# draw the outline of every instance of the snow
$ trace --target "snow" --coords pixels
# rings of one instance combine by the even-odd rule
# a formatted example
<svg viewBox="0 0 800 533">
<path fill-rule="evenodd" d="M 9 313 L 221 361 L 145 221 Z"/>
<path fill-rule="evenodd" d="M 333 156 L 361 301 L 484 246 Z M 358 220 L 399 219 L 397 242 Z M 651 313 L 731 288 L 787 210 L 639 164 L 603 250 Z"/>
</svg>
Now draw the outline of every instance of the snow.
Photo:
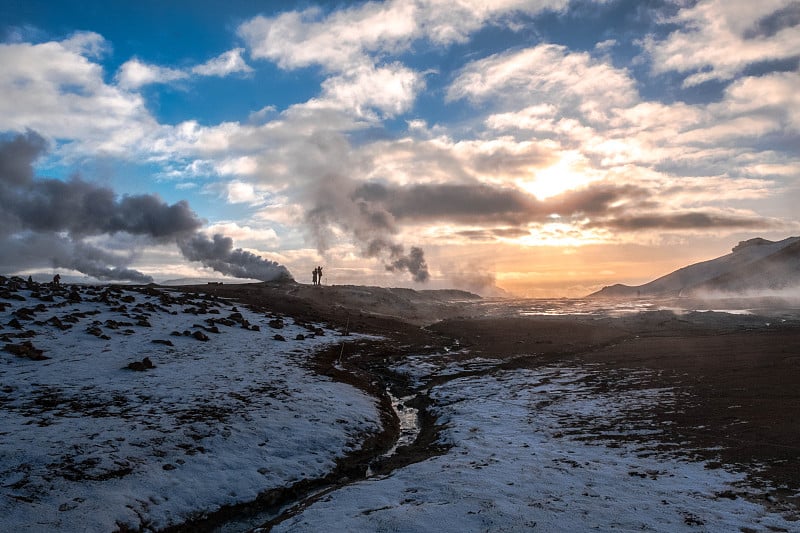
<svg viewBox="0 0 800 533">
<path fill-rule="evenodd" d="M 279 317 L 263 315 L 221 300 L 206 300 L 163 291 L 123 289 L 102 295 L 103 287 L 78 287 L 81 301 L 69 301 L 67 289 L 48 302 L 35 298 L 34 290 L 46 297 L 48 289 L 30 289 L 23 284 L 18 290 L 4 291 L 0 298 L 0 347 L 29 340 L 50 359 L 37 361 L 0 351 L 0 529 L 7 531 L 73 530 L 110 531 L 120 526 L 155 529 L 182 522 L 224 505 L 252 501 L 260 492 L 323 476 L 333 468 L 336 458 L 357 447 L 364 434 L 380 429 L 379 415 L 374 400 L 353 387 L 314 374 L 307 366 L 313 352 L 336 341 L 335 332 L 311 333 L 320 324 L 299 325 L 286 318 L 283 329 L 272 329 L 268 322 Z M 156 367 L 140 372 L 125 367 L 148 356 Z M 213 333 L 208 319 L 233 319 L 231 326 L 216 322 L 219 333 Z M 45 308 L 26 317 L 14 312 L 41 304 Z M 205 332 L 208 342 L 181 334 L 184 330 Z M 64 331 L 49 321 L 54 315 L 62 321 Z M 95 325 L 106 339 L 86 332 Z M 15 337 L 26 330 L 34 333 L 30 338 Z M 16 317 L 22 329 L 7 325 Z M 277 333 L 288 339 L 284 342 L 272 337 Z M 158 344 L 153 340 L 169 341 L 174 345 Z"/>
<path fill-rule="evenodd" d="M 430 388 L 439 422 L 446 425 L 441 439 L 452 446 L 447 453 L 395 471 L 383 477 L 373 477 L 334 491 L 277 526 L 273 531 L 317 531 L 322 523 L 331 531 L 449 532 L 478 531 L 554 531 L 621 530 L 674 531 L 695 530 L 729 532 L 747 528 L 756 529 L 797 530 L 797 525 L 751 501 L 733 495 L 742 490 L 743 475 L 690 460 L 656 440 L 665 428 L 655 425 L 648 413 L 655 402 L 674 406 L 678 392 L 668 389 L 625 387 L 625 381 L 634 382 L 644 377 L 634 373 L 620 380 L 622 386 L 613 390 L 596 386 L 602 378 L 591 366 L 578 368 L 547 366 L 537 369 L 501 370 L 484 375 L 466 375 Z M 416 355 L 397 368 L 422 383 L 434 376 L 452 375 L 452 368 Z"/>
</svg>

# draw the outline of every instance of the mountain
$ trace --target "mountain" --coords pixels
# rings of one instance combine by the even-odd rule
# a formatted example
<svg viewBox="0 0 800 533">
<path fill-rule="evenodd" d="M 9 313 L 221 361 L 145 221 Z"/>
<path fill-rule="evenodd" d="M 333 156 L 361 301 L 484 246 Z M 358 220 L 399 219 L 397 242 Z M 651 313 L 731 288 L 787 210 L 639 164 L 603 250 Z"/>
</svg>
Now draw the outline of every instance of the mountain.
<svg viewBox="0 0 800 533">
<path fill-rule="evenodd" d="M 791 287 L 800 287 L 800 237 L 791 237 L 777 242 L 756 238 L 741 242 L 733 248 L 731 253 L 718 258 L 684 267 L 648 283 L 638 286 L 630 286 L 619 284 L 606 287 L 588 297 L 685 296 L 695 296 L 712 293 L 762 293 L 781 290 Z"/>
</svg>

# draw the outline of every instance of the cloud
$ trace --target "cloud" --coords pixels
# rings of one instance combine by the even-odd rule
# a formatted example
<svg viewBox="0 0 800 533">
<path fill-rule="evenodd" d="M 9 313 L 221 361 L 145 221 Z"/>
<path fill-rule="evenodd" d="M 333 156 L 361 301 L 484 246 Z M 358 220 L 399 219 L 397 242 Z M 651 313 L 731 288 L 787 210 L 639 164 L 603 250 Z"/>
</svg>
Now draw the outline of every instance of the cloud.
<svg viewBox="0 0 800 533">
<path fill-rule="evenodd" d="M 567 48 L 559 45 L 545 44 L 530 48 L 497 54 L 470 63 L 461 69 L 447 90 L 447 101 L 466 99 L 474 103 L 490 103 L 497 108 L 510 107 L 518 109 L 523 104 L 531 106 L 529 110 L 540 114 L 546 110 L 534 106 L 558 103 L 558 110 L 567 110 L 571 114 L 576 114 L 591 122 L 608 120 L 608 110 L 632 105 L 638 98 L 634 82 L 627 73 L 592 57 L 589 53 L 569 52 Z"/>
<path fill-rule="evenodd" d="M 411 107 L 417 94 L 425 85 L 422 76 L 397 62 L 379 67 L 368 65 L 359 65 L 346 70 L 343 74 L 326 79 L 322 84 L 322 94 L 317 101 L 328 103 L 335 108 L 350 110 L 358 116 L 370 116 L 370 109 L 377 109 L 385 119 L 407 112 Z"/>
<path fill-rule="evenodd" d="M 186 79 L 189 75 L 182 70 L 146 64 L 134 58 L 121 65 L 115 77 L 117 84 L 124 89 L 129 90 L 134 90 L 146 85 L 157 83 L 169 83 L 177 80 Z"/>
<path fill-rule="evenodd" d="M 249 73 L 254 70 L 242 59 L 243 48 L 235 48 L 207 61 L 203 64 L 197 65 L 191 68 L 192 73 L 202 76 L 212 76 L 223 77 L 235 73 Z"/>
<path fill-rule="evenodd" d="M 437 0 L 421 0 L 414 2 L 394 0 L 383 2 L 370 2 L 328 13 L 319 8 L 286 12 L 271 18 L 258 16 L 242 24 L 237 31 L 248 45 L 252 58 L 271 60 L 284 69 L 293 69 L 319 65 L 331 72 L 343 71 L 355 64 L 373 63 L 367 57 L 390 53 L 395 54 L 407 50 L 416 39 L 425 39 L 442 46 L 465 41 L 468 36 L 489 22 L 501 23 L 503 17 L 515 13 L 535 14 L 547 10 L 557 10 L 565 7 L 568 0 L 509 0 L 490 2 L 464 0 L 456 3 Z"/>
<path fill-rule="evenodd" d="M 138 89 L 146 85 L 155 84 L 168 84 L 176 81 L 188 79 L 194 75 L 199 76 L 207 76 L 224 77 L 236 73 L 249 73 L 254 70 L 242 59 L 243 48 L 235 48 L 194 67 L 179 69 L 148 64 L 143 62 L 136 58 L 131 59 L 121 65 L 115 76 L 115 80 L 118 86 L 129 91 Z"/>
<path fill-rule="evenodd" d="M 768 229 L 776 227 L 776 223 L 759 216 L 732 215 L 720 213 L 696 212 L 685 212 L 681 213 L 657 213 L 615 217 L 588 222 L 587 227 L 601 227 L 607 229 L 631 231 L 652 230 L 693 230 L 716 229 Z"/>
<path fill-rule="evenodd" d="M 653 72 L 658 74 L 672 71 L 688 74 L 682 84 L 687 87 L 713 80 L 727 81 L 743 71 L 747 66 L 764 62 L 795 58 L 800 54 L 800 9 L 797 1 L 783 0 L 767 0 L 756 2 L 745 0 L 703 0 L 680 10 L 676 16 L 666 22 L 679 25 L 679 29 L 669 34 L 665 39 L 647 38 L 644 42 L 645 49 L 650 56 Z"/>
<path fill-rule="evenodd" d="M 0 78 L 0 131 L 22 132 L 31 129 L 50 139 L 64 139 L 80 145 L 81 153 L 106 153 L 119 154 L 138 151 L 135 147 L 158 126 L 148 112 L 141 97 L 105 83 L 102 66 L 88 59 L 105 48 L 105 43 L 99 35 L 91 33 L 79 33 L 63 41 L 37 44 L 22 43 L 0 44 L 0 62 L 3 66 L 3 74 Z"/>
</svg>

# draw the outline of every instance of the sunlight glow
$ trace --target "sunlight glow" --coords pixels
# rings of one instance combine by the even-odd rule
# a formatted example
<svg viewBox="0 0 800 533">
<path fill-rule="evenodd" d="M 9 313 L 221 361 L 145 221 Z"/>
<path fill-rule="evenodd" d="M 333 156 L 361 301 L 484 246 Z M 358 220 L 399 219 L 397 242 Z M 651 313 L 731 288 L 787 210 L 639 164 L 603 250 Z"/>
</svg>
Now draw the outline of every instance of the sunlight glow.
<svg viewBox="0 0 800 533">
<path fill-rule="evenodd" d="M 571 151 L 561 153 L 561 158 L 557 163 L 539 171 L 530 180 L 518 180 L 517 184 L 520 188 L 542 200 L 558 195 L 570 190 L 585 186 L 599 179 L 587 164 L 585 159 L 578 151 Z"/>
</svg>

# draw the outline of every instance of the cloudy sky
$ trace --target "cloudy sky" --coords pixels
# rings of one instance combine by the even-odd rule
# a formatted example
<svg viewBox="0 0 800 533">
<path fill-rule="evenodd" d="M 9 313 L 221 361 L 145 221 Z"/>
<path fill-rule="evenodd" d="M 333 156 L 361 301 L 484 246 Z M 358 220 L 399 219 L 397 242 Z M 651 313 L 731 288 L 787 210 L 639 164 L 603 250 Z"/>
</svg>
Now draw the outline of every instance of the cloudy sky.
<svg viewBox="0 0 800 533">
<path fill-rule="evenodd" d="M 759 236 L 775 239 L 800 234 L 796 205 L 800 199 L 800 2 L 793 0 L 495 0 L 405 0 L 366 2 L 151 1 L 121 2 L 5 0 L 0 9 L 0 268 L 4 273 L 59 272 L 138 281 L 225 274 L 265 279 L 290 273 L 299 281 L 310 282 L 312 267 L 324 264 L 326 282 L 482 290 L 496 286 L 522 296 L 580 296 L 609 283 L 642 283 L 684 265 L 726 253 L 739 240 Z"/>
</svg>

